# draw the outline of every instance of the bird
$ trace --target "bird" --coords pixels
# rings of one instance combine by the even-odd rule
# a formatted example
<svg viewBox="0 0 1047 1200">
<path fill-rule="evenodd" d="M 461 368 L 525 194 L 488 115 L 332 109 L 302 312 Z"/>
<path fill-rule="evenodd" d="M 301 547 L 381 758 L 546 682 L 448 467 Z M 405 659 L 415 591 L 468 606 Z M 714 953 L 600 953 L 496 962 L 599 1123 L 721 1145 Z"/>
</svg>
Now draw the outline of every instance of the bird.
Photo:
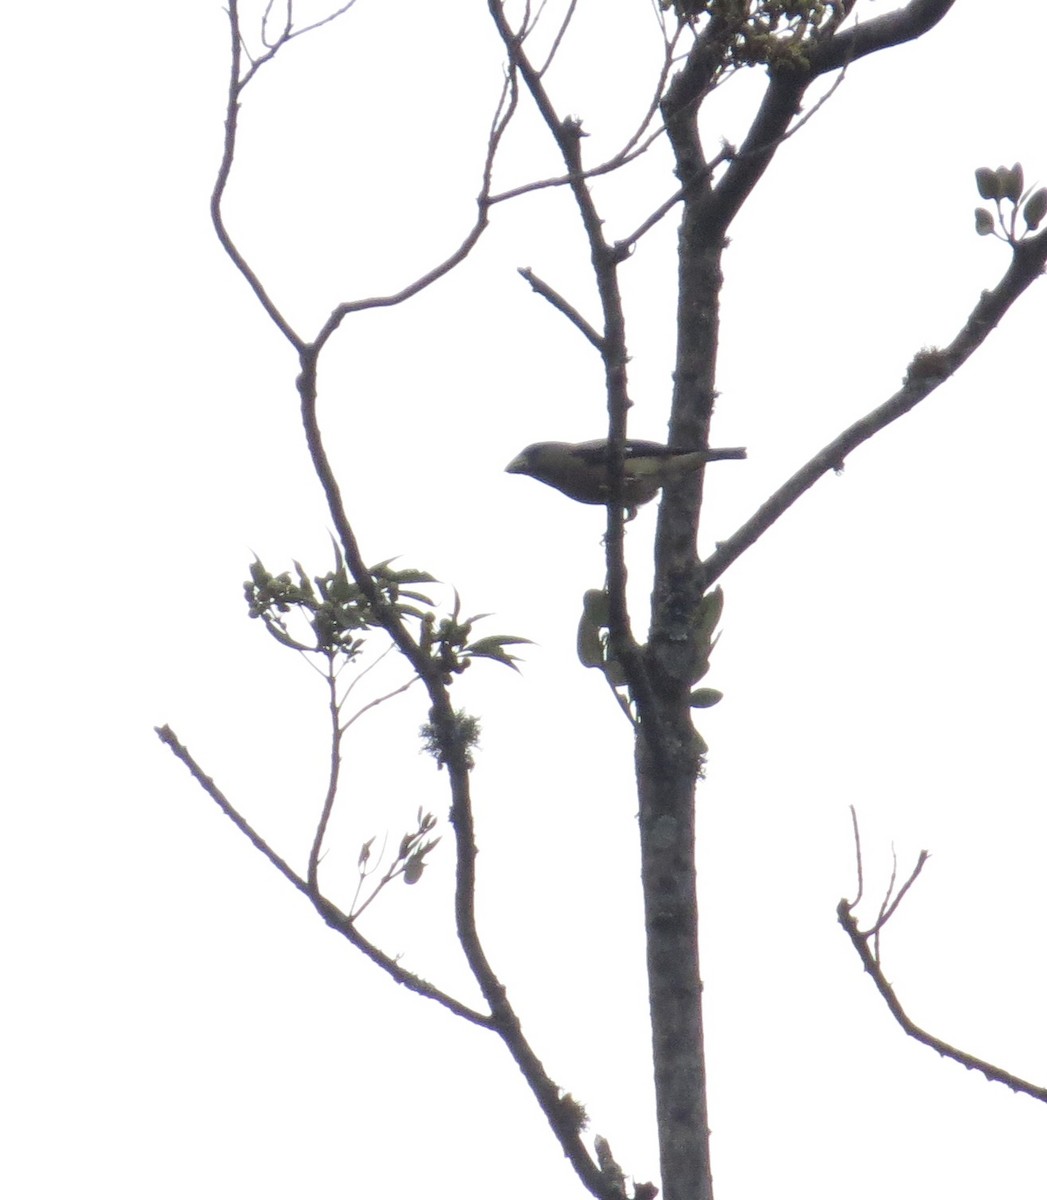
<svg viewBox="0 0 1047 1200">
<path fill-rule="evenodd" d="M 505 468 L 508 473 L 527 475 L 558 490 L 572 499 L 584 504 L 605 505 L 612 503 L 611 466 L 613 456 L 609 439 L 598 439 L 581 443 L 539 442 L 526 447 Z M 634 516 L 637 508 L 653 499 L 662 487 L 681 478 L 707 461 L 746 458 L 746 449 L 737 447 L 687 450 L 650 441 L 627 439 L 623 447 L 623 472 L 620 498 L 630 520 Z"/>
</svg>

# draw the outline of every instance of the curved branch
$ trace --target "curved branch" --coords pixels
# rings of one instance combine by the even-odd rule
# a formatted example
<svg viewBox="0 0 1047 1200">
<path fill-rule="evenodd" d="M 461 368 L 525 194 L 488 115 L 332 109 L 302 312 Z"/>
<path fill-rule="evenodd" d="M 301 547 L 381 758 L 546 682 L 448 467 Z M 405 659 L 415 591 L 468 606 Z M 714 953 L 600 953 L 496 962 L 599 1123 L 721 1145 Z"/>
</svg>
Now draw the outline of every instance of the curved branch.
<svg viewBox="0 0 1047 1200">
<path fill-rule="evenodd" d="M 979 1071 L 990 1081 L 1000 1082 L 1016 1092 L 1047 1103 L 1047 1088 L 1026 1081 L 988 1062 L 957 1048 L 917 1026 L 904 1011 L 893 989 L 886 979 L 869 945 L 870 934 L 860 931 L 852 911 L 852 901 L 840 900 L 837 910 L 838 919 L 894 1018 L 908 1036 L 969 1069 Z"/>
<path fill-rule="evenodd" d="M 231 37 L 230 74 L 227 96 L 223 153 L 210 203 L 212 221 L 219 241 L 228 256 L 243 276 L 267 314 L 279 330 L 297 351 L 301 352 L 306 343 L 291 326 L 269 295 L 258 276 L 236 246 L 225 225 L 222 209 L 222 203 L 235 157 L 239 110 L 239 97 L 244 85 L 261 63 L 254 64 L 244 81 L 240 80 L 242 45 L 237 0 L 229 0 L 228 16 Z M 263 61 L 268 61 L 282 43 L 278 42 L 267 53 Z"/>
<path fill-rule="evenodd" d="M 446 275 L 463 261 L 471 251 L 488 225 L 488 204 L 485 200 L 480 202 L 480 211 L 473 226 L 458 247 L 444 260 L 396 292 L 342 303 L 333 310 L 319 332 L 311 348 L 318 352 L 346 318 L 351 314 L 377 308 L 394 307 L 414 297 Z"/>
<path fill-rule="evenodd" d="M 760 179 L 785 137 L 805 91 L 811 80 L 808 76 L 793 72 L 772 77 L 753 122 L 738 152 L 703 205 L 701 217 L 703 223 L 722 235 Z"/>
<path fill-rule="evenodd" d="M 354 313 L 376 308 L 391 307 L 401 304 L 423 291 L 451 271 L 467 257 L 479 240 L 489 223 L 489 212 L 492 205 L 491 189 L 495 159 L 503 137 L 516 110 L 518 99 L 518 92 L 515 68 L 510 60 L 509 70 L 492 120 L 482 174 L 481 190 L 477 199 L 477 214 L 474 224 L 458 247 L 446 258 L 424 274 L 394 293 L 341 303 L 333 310 L 312 344 L 313 350 L 317 355 L 346 317 Z"/>
<path fill-rule="evenodd" d="M 833 37 L 815 48 L 810 57 L 811 72 L 815 75 L 840 68 L 849 62 L 920 37 L 940 22 L 952 7 L 956 0 L 912 0 L 902 9 L 882 15 L 835 33 Z"/>
<path fill-rule="evenodd" d="M 844 30 L 812 47 L 806 70 L 792 64 L 772 72 L 763 100 L 747 136 L 736 156 L 710 197 L 703 216 L 716 231 L 724 232 L 764 172 L 781 144 L 789 134 L 791 121 L 799 110 L 803 95 L 813 80 L 826 72 L 845 68 L 856 59 L 919 37 L 942 20 L 956 0 L 911 0 L 906 7 Z M 706 77 L 697 64 L 692 70 L 693 82 L 680 94 L 689 98 L 693 91 L 699 99 Z"/>
<path fill-rule="evenodd" d="M 815 483 L 828 472 L 840 469 L 850 452 L 914 408 L 956 372 L 989 335 L 1012 304 L 1043 273 L 1047 255 L 1047 230 L 1017 244 L 1007 271 L 993 290 L 984 292 L 951 344 L 943 350 L 922 351 L 911 363 L 904 384 L 896 394 L 843 431 L 790 478 L 730 537 L 719 544 L 705 563 L 707 585 L 712 583 Z"/>
</svg>

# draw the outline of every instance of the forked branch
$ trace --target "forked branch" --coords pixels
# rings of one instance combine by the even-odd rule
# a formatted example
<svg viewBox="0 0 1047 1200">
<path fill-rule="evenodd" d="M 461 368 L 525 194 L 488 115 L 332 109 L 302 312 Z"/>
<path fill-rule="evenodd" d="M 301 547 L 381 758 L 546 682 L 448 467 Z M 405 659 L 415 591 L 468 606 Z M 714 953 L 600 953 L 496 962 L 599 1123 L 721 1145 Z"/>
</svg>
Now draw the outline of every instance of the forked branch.
<svg viewBox="0 0 1047 1200">
<path fill-rule="evenodd" d="M 354 946 L 398 983 L 418 994 L 434 1001 L 468 1022 L 486 1028 L 494 1028 L 493 1018 L 462 1003 L 433 985 L 403 968 L 396 960 L 385 954 L 359 933 L 348 916 L 324 896 L 311 892 L 309 885 L 268 843 L 232 804 L 199 764 L 168 725 L 155 729 L 159 738 L 187 768 L 195 781 L 237 828 L 291 884 L 311 901 L 327 924 L 340 933 Z"/>
<path fill-rule="evenodd" d="M 894 892 L 894 878 L 881 904 L 877 919 L 869 929 L 861 930 L 854 912 L 862 891 L 863 870 L 861 845 L 856 818 L 854 828 L 857 868 L 859 883 L 858 894 L 854 900 L 841 899 L 837 907 L 838 919 L 891 1014 L 907 1035 L 968 1069 L 980 1072 L 990 1081 L 1002 1083 L 1016 1093 L 1022 1093 L 1042 1102 L 1047 1102 L 1047 1089 L 1016 1076 L 989 1062 L 960 1049 L 929 1033 L 914 1023 L 904 1010 L 893 988 L 884 975 L 879 950 L 879 936 L 886 924 L 897 911 L 901 901 L 920 873 L 928 858 L 927 851 L 921 851 L 914 868 L 898 892 Z"/>
</svg>

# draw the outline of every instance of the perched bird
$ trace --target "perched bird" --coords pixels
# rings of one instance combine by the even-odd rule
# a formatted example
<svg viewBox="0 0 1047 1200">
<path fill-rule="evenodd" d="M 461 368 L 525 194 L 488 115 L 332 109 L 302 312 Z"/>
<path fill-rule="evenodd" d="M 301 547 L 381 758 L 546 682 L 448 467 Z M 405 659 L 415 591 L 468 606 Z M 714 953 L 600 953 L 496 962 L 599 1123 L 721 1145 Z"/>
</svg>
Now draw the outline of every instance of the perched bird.
<svg viewBox="0 0 1047 1200">
<path fill-rule="evenodd" d="M 582 443 L 542 442 L 528 446 L 508 464 L 506 472 L 527 475 L 556 489 L 574 500 L 588 504 L 608 504 L 611 500 L 611 452 L 607 438 Z M 686 450 L 648 441 L 630 439 L 625 442 L 621 499 L 632 518 L 637 507 L 651 501 L 663 486 L 680 478 L 705 462 L 726 459 L 745 459 L 745 448 Z"/>
</svg>

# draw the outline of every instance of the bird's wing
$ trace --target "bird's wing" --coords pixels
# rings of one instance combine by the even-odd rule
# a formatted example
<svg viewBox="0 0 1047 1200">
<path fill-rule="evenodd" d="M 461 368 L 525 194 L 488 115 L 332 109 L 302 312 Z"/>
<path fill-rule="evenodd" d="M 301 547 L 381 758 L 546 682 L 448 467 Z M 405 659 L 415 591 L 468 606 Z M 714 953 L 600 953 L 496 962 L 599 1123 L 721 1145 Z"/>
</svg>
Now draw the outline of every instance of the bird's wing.
<svg viewBox="0 0 1047 1200">
<path fill-rule="evenodd" d="M 689 451 L 668 447 L 660 443 L 637 439 L 627 439 L 624 444 L 624 456 L 626 460 L 642 458 L 666 459 L 690 452 Z M 571 454 L 591 465 L 604 465 L 610 462 L 611 457 L 608 439 L 597 439 L 576 444 L 571 449 Z"/>
</svg>

